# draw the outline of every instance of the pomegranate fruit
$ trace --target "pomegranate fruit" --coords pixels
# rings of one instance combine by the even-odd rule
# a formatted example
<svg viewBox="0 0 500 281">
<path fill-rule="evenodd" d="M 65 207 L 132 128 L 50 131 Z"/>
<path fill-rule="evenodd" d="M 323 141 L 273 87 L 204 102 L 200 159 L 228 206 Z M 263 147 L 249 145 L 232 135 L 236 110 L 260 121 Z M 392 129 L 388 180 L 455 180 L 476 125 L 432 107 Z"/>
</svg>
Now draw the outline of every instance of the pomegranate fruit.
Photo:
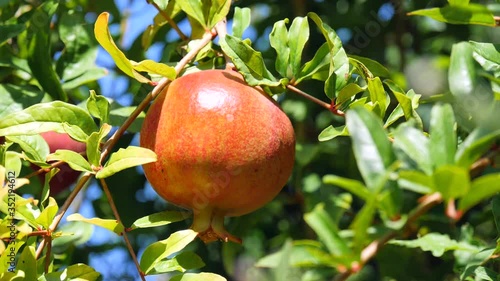
<svg viewBox="0 0 500 281">
<path fill-rule="evenodd" d="M 74 140 L 67 134 L 50 131 L 39 134 L 45 139 L 49 146 L 50 153 L 52 153 L 59 149 L 71 150 L 78 153 L 85 152 L 86 150 L 86 144 Z M 54 196 L 58 194 L 62 191 L 66 189 L 77 180 L 81 172 L 71 169 L 67 163 L 57 167 L 60 169 L 51 179 L 49 183 L 50 189 L 50 195 Z M 42 183 L 45 181 L 45 173 L 41 173 L 43 174 L 39 174 L 39 178 Z M 34 169 L 39 169 L 34 164 Z"/>
<path fill-rule="evenodd" d="M 143 165 L 145 175 L 158 194 L 166 200 L 176 205 L 193 210 L 194 217 L 192 227 L 203 241 L 210 242 L 218 239 L 242 242 L 225 231 L 223 223 L 226 216 L 240 216 L 251 212 L 261 207 L 273 199 L 286 183 L 292 171 L 295 153 L 295 135 L 291 122 L 275 101 L 260 89 L 248 86 L 238 72 L 227 70 L 206 70 L 185 75 L 173 81 L 153 102 L 146 115 L 140 135 L 140 145 L 154 151 L 159 158 L 156 162 Z"/>
</svg>

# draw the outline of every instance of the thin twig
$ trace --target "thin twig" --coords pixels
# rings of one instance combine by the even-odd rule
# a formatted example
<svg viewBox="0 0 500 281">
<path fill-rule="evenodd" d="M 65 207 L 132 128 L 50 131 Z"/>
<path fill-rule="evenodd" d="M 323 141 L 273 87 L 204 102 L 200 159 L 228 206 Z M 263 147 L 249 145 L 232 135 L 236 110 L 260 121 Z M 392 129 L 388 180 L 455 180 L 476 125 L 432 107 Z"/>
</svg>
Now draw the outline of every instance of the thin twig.
<svg viewBox="0 0 500 281">
<path fill-rule="evenodd" d="M 180 29 L 174 20 L 163 10 L 157 5 L 154 1 L 146 0 L 147 2 L 148 3 L 154 6 L 158 11 L 165 19 L 168 23 L 178 34 L 182 41 L 186 41 L 189 39 Z"/>
<path fill-rule="evenodd" d="M 104 179 L 100 179 L 100 182 L 105 193 L 115 218 L 118 222 L 118 223 L 122 224 L 122 221 L 119 214 L 111 194 L 107 185 L 107 184 Z M 128 237 L 127 233 L 124 230 L 121 234 L 124 238 L 127 248 L 129 251 L 141 277 L 141 280 L 145 281 L 145 275 L 140 268 L 139 261 L 138 263 L 137 257 Z"/>
<path fill-rule="evenodd" d="M 387 242 L 398 235 L 401 231 L 394 230 L 386 234 L 380 238 L 372 242 L 362 250 L 359 263 L 356 267 L 357 270 L 361 269 L 364 265 L 372 259 Z M 433 193 L 433 194 L 426 196 L 424 200 L 412 211 L 402 229 L 405 230 L 409 227 L 419 218 L 426 213 L 433 207 L 442 202 L 442 197 L 440 193 Z M 339 275 L 334 279 L 337 281 L 343 281 L 356 272 L 352 269 L 348 269 L 348 270 Z"/>
<path fill-rule="evenodd" d="M 341 116 L 345 116 L 345 113 L 337 109 L 337 107 L 332 104 L 330 104 L 320 100 L 313 96 L 299 89 L 292 85 L 287 85 L 286 88 L 315 103 L 321 106 L 330 111 L 336 115 Z"/>
<path fill-rule="evenodd" d="M 49 227 L 48 232 L 49 236 L 56 229 L 62 218 L 77 195 L 86 183 L 90 178 L 92 174 L 87 171 L 80 179 L 74 189 L 70 194 L 59 210 L 54 219 Z M 46 245 L 47 242 L 46 238 L 40 242 L 36 251 L 36 258 L 38 259 L 41 255 Z"/>
</svg>

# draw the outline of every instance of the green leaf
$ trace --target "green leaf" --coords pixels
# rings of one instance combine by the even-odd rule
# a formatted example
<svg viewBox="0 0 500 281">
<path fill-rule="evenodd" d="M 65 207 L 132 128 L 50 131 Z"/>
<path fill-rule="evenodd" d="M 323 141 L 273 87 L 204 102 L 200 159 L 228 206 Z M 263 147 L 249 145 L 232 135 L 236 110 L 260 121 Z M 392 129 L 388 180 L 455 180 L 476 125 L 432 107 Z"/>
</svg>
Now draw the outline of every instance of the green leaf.
<svg viewBox="0 0 500 281">
<path fill-rule="evenodd" d="M 329 215 L 324 208 L 324 204 L 321 203 L 316 205 L 314 209 L 311 212 L 304 214 L 304 219 L 309 226 L 313 229 L 318 236 L 320 240 L 324 243 L 326 247 L 332 255 L 339 256 L 351 256 L 352 253 L 346 242 L 339 234 L 339 230 Z"/>
<path fill-rule="evenodd" d="M 307 14 L 316 24 L 325 38 L 329 46 L 331 59 L 330 62 L 329 75 L 324 88 L 326 95 L 331 99 L 336 96 L 337 91 L 338 91 L 346 85 L 349 77 L 349 60 L 344 49 L 343 49 L 341 40 L 332 28 L 326 24 L 322 22 L 321 18 L 316 14 L 311 12 Z"/>
<path fill-rule="evenodd" d="M 498 273 L 495 271 L 489 268 L 482 266 L 478 265 L 474 265 L 468 264 L 466 268 L 462 274 L 460 280 L 473 280 L 490 281 L 494 281 L 498 280 Z M 475 279 L 470 279 L 470 278 L 474 278 Z M 469 278 L 466 277 L 471 277 Z"/>
<path fill-rule="evenodd" d="M 491 43 L 483 43 L 471 41 L 469 42 L 473 48 L 473 56 L 476 61 L 487 71 L 499 72 L 500 68 L 500 54 L 498 50 L 498 46 Z"/>
<path fill-rule="evenodd" d="M 106 178 L 118 172 L 129 168 L 148 163 L 155 162 L 157 158 L 156 154 L 152 151 L 148 149 L 140 147 L 133 146 L 129 146 L 125 149 L 121 148 L 112 154 L 109 159 L 105 165 L 101 170 L 97 172 L 96 177 L 98 179 L 102 178 Z"/>
<path fill-rule="evenodd" d="M 66 102 L 68 98 L 61 86 L 60 80 L 53 67 L 51 52 L 50 30 L 51 18 L 57 10 L 58 5 L 58 1 L 50 0 L 52 1 L 46 1 L 35 10 L 29 22 L 28 29 L 28 55 L 27 59 L 33 76 L 34 76 L 45 91 L 54 99 L 59 99 Z"/>
<path fill-rule="evenodd" d="M 355 95 L 364 91 L 365 89 L 354 83 L 350 83 L 340 90 L 340 91 L 335 102 L 337 106 L 338 106 L 347 101 L 351 100 L 351 98 Z"/>
<path fill-rule="evenodd" d="M 429 144 L 430 158 L 435 169 L 436 168 L 445 165 L 449 165 L 453 164 L 457 147 L 457 142 L 456 125 L 453 110 L 450 104 L 446 104 L 444 105 L 436 105 L 432 107 L 430 122 L 430 142 Z"/>
<path fill-rule="evenodd" d="M 410 96 L 405 95 L 403 90 L 396 84 L 392 81 L 388 79 L 387 79 L 383 81 L 389 88 L 392 92 L 396 98 L 398 102 L 398 106 L 403 112 L 406 120 L 410 120 L 413 116 L 412 99 Z"/>
<path fill-rule="evenodd" d="M 7 140 L 14 143 L 17 143 L 23 151 L 26 156 L 31 161 L 29 162 L 45 163 L 46 156 L 50 153 L 49 147 L 46 141 L 39 135 L 20 135 L 16 136 L 10 136 L 6 137 Z"/>
<path fill-rule="evenodd" d="M 184 220 L 189 217 L 189 213 L 180 211 L 164 211 L 158 213 L 152 214 L 138 219 L 134 222 L 130 228 L 131 230 L 139 228 L 147 228 L 160 226 Z"/>
<path fill-rule="evenodd" d="M 417 239 L 413 240 L 393 240 L 389 241 L 390 244 L 402 246 L 409 248 L 419 248 L 425 251 L 430 251 L 434 257 L 441 257 L 446 251 L 455 250 L 467 251 L 475 253 L 479 251 L 479 249 L 471 245 L 465 243 L 450 239 L 448 235 L 437 233 L 430 233 Z"/>
<path fill-rule="evenodd" d="M 62 249 L 75 246 L 82 245 L 91 239 L 92 235 L 94 231 L 94 225 L 81 221 L 71 221 L 73 222 L 68 222 L 61 226 L 57 228 L 57 232 L 53 233 L 53 242 L 52 240 L 53 247 L 61 247 Z"/>
<path fill-rule="evenodd" d="M 85 172 L 89 172 L 94 173 L 88 161 L 80 154 L 76 152 L 69 150 L 59 149 L 53 153 L 48 155 L 46 159 L 48 161 L 63 161 L 67 163 L 73 170 Z"/>
<path fill-rule="evenodd" d="M 368 229 L 371 224 L 373 219 L 375 215 L 377 204 L 377 198 L 374 194 L 366 201 L 364 205 L 361 209 L 356 215 L 354 219 L 349 228 L 353 230 L 354 234 L 353 245 L 357 252 L 361 252 L 362 248 L 366 245 L 368 233 Z"/>
<path fill-rule="evenodd" d="M 300 74 L 301 66 L 302 53 L 304 49 L 305 45 L 309 38 L 309 28 L 308 21 L 306 17 L 296 17 L 293 21 L 289 29 L 288 36 L 289 56 L 289 61 L 293 78 L 297 78 Z"/>
<path fill-rule="evenodd" d="M 17 85 L 2 83 L 0 86 L 0 119 L 6 116 L 11 113 L 20 111 L 28 107 L 41 102 L 44 94 L 39 89 L 29 85 Z"/>
<path fill-rule="evenodd" d="M 379 114 L 380 118 L 384 118 L 386 110 L 388 105 L 387 102 L 387 95 L 385 91 L 382 83 L 379 77 L 374 77 L 376 78 L 368 78 L 367 82 L 368 86 L 368 90 L 370 95 L 370 99 L 374 105 L 377 104 L 379 109 L 377 113 Z"/>
<path fill-rule="evenodd" d="M 31 106 L 22 111 L 9 114 L 4 118 L 0 119 L 0 135 L 6 136 L 15 135 L 19 135 L 36 134 L 48 131 L 55 131 L 61 133 L 66 133 L 62 123 L 65 122 L 70 125 L 74 125 L 80 127 L 85 133 L 89 135 L 97 129 L 91 116 L 84 110 L 77 106 L 59 101 L 55 101 L 48 103 L 42 103 Z"/>
<path fill-rule="evenodd" d="M 64 48 L 59 59 L 57 60 L 56 71 L 63 82 L 63 89 L 67 90 L 75 88 L 81 85 L 98 79 L 106 75 L 107 71 L 103 68 L 97 67 L 96 62 L 98 46 L 97 41 L 93 38 L 92 29 L 92 25 L 85 22 L 84 13 L 73 10 L 65 11 L 62 14 L 57 26 L 59 27 L 59 38 L 64 42 Z"/>
<path fill-rule="evenodd" d="M 202 0 L 205 15 L 207 15 L 206 18 L 207 26 L 209 30 L 215 26 L 218 22 L 224 19 L 227 15 L 229 11 L 231 4 L 231 0 Z M 178 2 L 184 2 L 183 0 Z M 188 0 L 191 1 L 193 0 Z"/>
<path fill-rule="evenodd" d="M 325 175 L 323 178 L 323 183 L 338 186 L 350 192 L 364 200 L 367 201 L 372 194 L 370 192 L 362 182 L 355 180 L 341 177 L 334 175 Z"/>
<path fill-rule="evenodd" d="M 66 220 L 69 221 L 80 221 L 95 225 L 104 228 L 113 232 L 119 235 L 122 235 L 124 228 L 123 224 L 114 219 L 89 218 L 86 218 L 82 216 L 82 215 L 78 213 L 74 213 L 74 214 L 69 215 Z"/>
<path fill-rule="evenodd" d="M 57 203 L 54 198 L 50 197 L 49 198 L 49 202 L 47 206 L 43 210 L 40 215 L 36 218 L 36 222 L 44 227 L 44 229 L 48 229 L 59 209 Z"/>
<path fill-rule="evenodd" d="M 40 215 L 40 210 L 32 205 L 33 199 L 26 199 L 14 193 L 15 210 L 14 217 L 15 219 L 22 220 L 29 224 L 33 228 L 37 229 L 41 226 L 37 222 L 35 218 Z M 1 200 L 5 203 L 0 205 L 0 212 L 1 212 L 11 217 L 12 213 L 12 207 L 9 203 L 8 197 L 10 199 L 10 203 L 12 203 L 12 197 L 4 196 Z"/>
<path fill-rule="evenodd" d="M 281 249 L 282 255 L 277 267 L 273 272 L 274 277 L 273 280 L 280 281 L 287 281 L 288 279 L 288 273 L 289 273 L 291 269 L 290 262 L 290 257 L 292 250 L 292 242 L 290 238 L 286 240 Z"/>
<path fill-rule="evenodd" d="M 326 128 L 319 134 L 318 139 L 318 140 L 322 142 L 330 140 L 337 137 L 338 136 L 345 136 L 349 135 L 349 134 L 345 125 L 341 126 L 340 126 L 336 128 L 331 125 L 330 126 Z"/>
<path fill-rule="evenodd" d="M 330 48 L 329 44 L 325 42 L 316 52 L 313 58 L 302 66 L 300 73 L 296 78 L 295 85 L 299 84 L 302 81 L 313 79 L 318 79 L 323 81 L 327 79 L 328 77 L 331 58 Z M 325 78 L 323 80 L 321 73 L 326 72 Z"/>
<path fill-rule="evenodd" d="M 235 7 L 233 19 L 232 32 L 233 37 L 242 38 L 244 32 L 248 27 L 250 25 L 251 19 L 251 9 L 247 7 L 242 8 L 238 7 Z"/>
<path fill-rule="evenodd" d="M 432 174 L 433 168 L 433 162 L 431 161 L 431 157 L 429 149 L 429 139 L 419 130 L 412 127 L 406 123 L 402 123 L 394 132 L 394 147 L 399 149 L 404 152 L 407 156 L 418 164 L 418 168 L 425 172 L 428 175 Z"/>
<path fill-rule="evenodd" d="M 289 264 L 294 267 L 300 267 L 309 268 L 326 266 L 327 267 L 334 267 L 345 262 L 341 257 L 335 257 L 324 251 L 320 242 L 309 240 L 300 240 L 298 241 L 293 241 L 293 246 L 289 255 Z M 260 258 L 255 265 L 256 267 L 271 268 L 277 268 L 284 254 L 282 250 Z"/>
<path fill-rule="evenodd" d="M 135 106 L 131 106 L 129 107 L 121 107 L 114 109 L 110 110 L 109 123 L 113 126 L 120 126 L 124 124 L 124 123 L 136 108 Z M 144 112 L 141 112 L 128 128 L 127 131 L 135 133 L 140 132 L 142 125 L 142 123 L 145 117 L 146 116 Z"/>
<path fill-rule="evenodd" d="M 460 145 L 456 153 L 455 158 L 456 165 L 460 166 L 467 169 L 489 149 L 494 142 L 500 138 L 500 130 L 492 131 L 489 127 L 480 126 L 473 130 L 467 137 Z"/>
<path fill-rule="evenodd" d="M 469 191 L 466 196 L 462 197 L 458 205 L 459 209 L 464 211 L 464 212 L 473 207 L 481 201 L 491 197 L 500 191 L 500 173 L 496 173 L 492 174 L 488 174 L 480 177 L 473 180 Z"/>
<path fill-rule="evenodd" d="M 131 60 L 130 62 L 135 70 L 141 72 L 146 72 L 150 74 L 154 74 L 163 76 L 172 80 L 176 78 L 177 74 L 175 68 L 171 66 L 161 63 L 156 62 L 152 60 L 144 60 L 140 62 L 136 62 Z"/>
<path fill-rule="evenodd" d="M 0 27 L 0 46 L 2 45 L 8 40 L 15 37 L 25 30 L 26 29 L 26 25 L 22 24 L 1 24 Z"/>
<path fill-rule="evenodd" d="M 144 251 L 142 257 L 140 261 L 140 267 L 143 272 L 147 274 L 153 270 L 156 264 L 157 264 L 165 258 L 170 256 L 175 253 L 180 251 L 183 249 L 197 237 L 198 233 L 190 229 L 178 231 L 170 235 L 167 239 L 156 242 L 148 246 Z"/>
<path fill-rule="evenodd" d="M 44 281 L 61 280 L 76 280 L 95 281 L 100 278 L 100 273 L 96 272 L 93 268 L 87 265 L 81 263 L 77 263 L 69 266 L 61 271 L 48 273 L 43 276 L 45 278 Z"/>
<path fill-rule="evenodd" d="M 497 231 L 497 233 L 500 233 L 500 196 L 499 194 L 495 194 L 497 195 L 494 195 L 491 201 L 491 207 Z"/>
<path fill-rule="evenodd" d="M 438 192 L 440 192 L 445 200 L 456 198 L 466 197 L 470 196 L 469 191 L 471 187 L 469 173 L 468 169 L 456 166 L 444 165 L 436 169 L 433 176 L 434 180 L 434 184 Z"/>
<path fill-rule="evenodd" d="M 127 58 L 123 52 L 121 52 L 114 42 L 108 29 L 109 13 L 103 11 L 98 17 L 95 23 L 94 29 L 94 33 L 97 40 L 102 47 L 110 54 L 118 68 L 126 74 L 142 83 L 147 83 L 152 82 L 147 78 L 135 71 L 132 64 Z"/>
<path fill-rule="evenodd" d="M 394 162 L 395 158 L 390 142 L 383 128 L 379 118 L 367 110 L 363 107 L 355 107 L 347 111 L 346 116 L 346 125 L 351 136 L 353 149 L 357 164 L 366 185 L 370 189 L 374 189 L 386 172 L 386 169 Z"/>
<path fill-rule="evenodd" d="M 14 272 L 5 271 L 7 270 L 6 268 L 4 273 L 0 273 L 0 280 L 11 281 L 22 281 L 27 280 L 23 277 L 25 277 L 25 273 L 22 271 L 18 270 Z"/>
<path fill-rule="evenodd" d="M 86 142 L 86 155 L 90 164 L 96 167 L 100 167 L 101 148 L 101 144 L 103 139 L 108 135 L 112 128 L 109 124 L 103 124 L 99 132 L 95 132 L 91 134 L 88 138 Z"/>
<path fill-rule="evenodd" d="M 205 30 L 210 30 L 220 21 L 225 18 L 229 10 L 231 2 L 230 0 L 187 0 L 183 1 L 178 1 L 176 2 L 183 11 L 202 25 Z"/>
<path fill-rule="evenodd" d="M 473 53 L 473 49 L 470 43 L 466 42 L 461 42 L 453 45 L 450 60 L 450 64 L 448 76 L 451 93 L 458 98 L 463 98 L 474 93 L 476 85 L 476 72 L 472 55 Z"/>
<path fill-rule="evenodd" d="M 270 46 L 276 50 L 277 57 L 275 63 L 275 67 L 278 72 L 282 77 L 286 77 L 292 80 L 293 75 L 290 63 L 289 64 L 290 56 L 290 48 L 288 45 L 288 32 L 286 26 L 288 19 L 284 19 L 286 20 L 281 20 L 274 23 L 272 31 L 269 35 Z"/>
<path fill-rule="evenodd" d="M 227 281 L 227 279 L 219 275 L 212 273 L 206 273 L 202 272 L 200 273 L 187 273 L 180 275 L 175 276 L 170 279 L 170 281 Z"/>
<path fill-rule="evenodd" d="M 383 66 L 383 65 L 376 61 L 368 58 L 354 55 L 349 55 L 349 58 L 351 58 L 355 59 L 360 62 L 367 67 L 374 76 L 385 77 L 390 77 L 390 74 L 386 67 Z"/>
<path fill-rule="evenodd" d="M 491 26 L 495 26 L 495 21 L 492 13 L 488 9 L 487 7 L 479 4 L 470 4 L 468 5 L 458 5 L 448 6 L 441 8 L 435 8 L 418 10 L 408 13 L 408 15 L 414 15 L 427 16 L 435 20 L 442 22 L 453 24 L 474 24 Z"/>
<path fill-rule="evenodd" d="M 109 107 L 110 105 L 108 101 L 105 97 L 101 95 L 97 95 L 94 90 L 90 90 L 90 95 L 87 101 L 86 105 L 89 112 L 91 114 L 95 117 L 101 120 L 101 123 L 108 123 L 109 116 L 110 112 L 110 108 Z"/>
<path fill-rule="evenodd" d="M 464 6 L 468 5 L 470 1 L 468 0 L 448 0 L 449 5 L 452 6 Z"/>
<path fill-rule="evenodd" d="M 37 280 L 37 268 L 36 263 L 35 250 L 34 246 L 30 246 L 26 245 L 23 250 L 17 262 L 17 266 L 16 269 L 20 271 L 23 271 L 25 275 L 24 276 L 25 280 Z M 2 281 L 3 279 L 0 278 Z"/>
<path fill-rule="evenodd" d="M 400 187 L 417 193 L 426 194 L 430 194 L 436 189 L 434 185 L 433 177 L 425 174 L 419 171 L 409 170 L 411 171 L 400 171 L 399 176 L 398 183 Z"/>
<path fill-rule="evenodd" d="M 201 258 L 196 254 L 192 252 L 183 252 L 178 255 L 170 259 L 160 261 L 155 265 L 153 270 L 150 271 L 148 275 L 158 274 L 176 271 L 184 272 L 188 270 L 197 269 L 206 265 Z"/>
<path fill-rule="evenodd" d="M 220 41 L 223 52 L 230 57 L 236 66 L 238 70 L 244 77 L 246 82 L 251 86 L 262 86 L 267 93 L 279 93 L 284 91 L 284 86 L 285 80 L 276 81 L 276 79 L 266 67 L 261 53 L 256 51 L 250 46 L 240 39 L 237 38 L 230 35 L 226 35 L 225 39 Z"/>
</svg>

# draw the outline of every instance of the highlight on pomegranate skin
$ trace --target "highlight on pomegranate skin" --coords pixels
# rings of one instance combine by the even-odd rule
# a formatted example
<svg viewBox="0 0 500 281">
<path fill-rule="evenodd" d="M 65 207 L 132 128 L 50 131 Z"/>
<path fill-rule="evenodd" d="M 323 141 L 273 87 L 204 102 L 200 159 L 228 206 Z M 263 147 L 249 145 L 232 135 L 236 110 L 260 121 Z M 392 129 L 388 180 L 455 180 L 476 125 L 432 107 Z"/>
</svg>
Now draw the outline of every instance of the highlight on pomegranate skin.
<svg viewBox="0 0 500 281">
<path fill-rule="evenodd" d="M 140 141 L 141 146 L 153 150 L 159 158 L 156 162 L 143 165 L 146 177 L 158 194 L 169 202 L 193 211 L 194 219 L 192 227 L 203 241 L 210 242 L 218 239 L 240 242 L 240 239 L 231 235 L 225 231 L 223 223 L 225 216 L 240 216 L 256 210 L 272 200 L 286 183 L 292 172 L 295 154 L 295 136 L 291 122 L 275 101 L 261 90 L 247 85 L 239 73 L 227 70 L 206 70 L 185 75 L 175 80 L 158 96 L 149 109 L 143 124 Z"/>
</svg>

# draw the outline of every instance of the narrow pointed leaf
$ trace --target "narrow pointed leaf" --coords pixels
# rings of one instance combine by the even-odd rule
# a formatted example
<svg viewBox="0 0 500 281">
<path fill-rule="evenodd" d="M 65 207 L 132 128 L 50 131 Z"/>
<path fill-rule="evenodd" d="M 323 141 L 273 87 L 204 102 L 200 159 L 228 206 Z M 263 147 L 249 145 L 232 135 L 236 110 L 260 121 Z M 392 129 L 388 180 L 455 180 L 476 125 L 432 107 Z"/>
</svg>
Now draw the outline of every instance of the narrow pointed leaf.
<svg viewBox="0 0 500 281">
<path fill-rule="evenodd" d="M 302 57 L 302 53 L 306 43 L 309 38 L 309 26 L 308 21 L 306 17 L 296 17 L 293 21 L 289 29 L 288 36 L 288 45 L 290 49 L 289 58 L 290 65 L 293 78 L 297 78 L 300 74 L 301 63 Z"/>
<path fill-rule="evenodd" d="M 244 77 L 246 82 L 251 86 L 262 86 L 268 94 L 276 93 L 280 93 L 284 91 L 284 85 L 287 81 L 283 80 L 277 81 L 276 79 L 266 67 L 261 53 L 256 51 L 242 40 L 230 35 L 226 35 L 225 39 L 220 41 L 221 46 L 225 54 L 229 56 L 235 64 L 239 71 Z"/>
<path fill-rule="evenodd" d="M 450 104 L 444 105 L 436 105 L 432 108 L 430 122 L 430 141 L 429 145 L 430 155 L 434 168 L 444 165 L 449 165 L 453 164 L 457 147 L 456 125 L 453 110 Z"/>
<path fill-rule="evenodd" d="M 434 182 L 437 191 L 441 193 L 444 199 L 449 199 L 465 197 L 470 196 L 469 192 L 471 188 L 469 172 L 468 170 L 461 167 L 455 166 L 445 165 L 437 168 L 433 174 Z"/>
<path fill-rule="evenodd" d="M 58 206 L 57 203 L 54 198 L 50 197 L 49 198 L 49 202 L 48 206 L 44 208 L 40 215 L 36 218 L 37 223 L 38 223 L 44 227 L 44 229 L 49 229 L 49 227 L 53 220 L 58 210 Z"/>
<path fill-rule="evenodd" d="M 28 43 L 28 64 L 30 67 L 32 75 L 36 78 L 44 90 L 54 99 L 65 101 L 68 99 L 67 95 L 62 88 L 60 80 L 55 71 L 53 65 L 53 60 L 51 54 L 51 42 L 50 33 L 51 18 L 55 13 L 59 4 L 58 1 L 50 0 L 52 1 L 47 1 L 35 9 L 28 26 L 28 33 L 31 35 Z"/>
<path fill-rule="evenodd" d="M 233 27 L 232 25 L 233 36 L 238 38 L 242 38 L 244 32 L 248 27 L 250 24 L 251 16 L 251 12 L 250 8 L 244 7 L 245 8 L 235 7 L 235 9 L 233 19 Z"/>
<path fill-rule="evenodd" d="M 132 63 L 128 60 L 124 53 L 116 46 L 110 33 L 108 27 L 109 13 L 103 11 L 98 17 L 95 24 L 94 31 L 95 36 L 100 45 L 110 54 L 118 68 L 122 71 L 129 76 L 134 78 L 142 83 L 148 83 L 151 81 L 143 76 L 133 69 Z"/>
<path fill-rule="evenodd" d="M 480 126 L 470 133 L 464 141 L 460 145 L 456 153 L 455 158 L 456 164 L 464 168 L 468 168 L 487 151 L 496 140 L 500 139 L 500 130 L 492 131 L 489 127 Z"/>
<path fill-rule="evenodd" d="M 325 38 L 328 44 L 330 50 L 331 60 L 330 59 L 329 77 L 326 82 L 324 90 L 326 94 L 330 99 L 336 96 L 336 92 L 346 85 L 349 77 L 349 60 L 345 51 L 342 46 L 342 42 L 336 33 L 331 27 L 324 23 L 323 23 L 321 19 L 317 14 L 311 12 L 307 14 L 316 24 Z"/>
<path fill-rule="evenodd" d="M 474 24 L 490 26 L 495 26 L 495 21 L 493 15 L 488 9 L 487 7 L 482 5 L 473 3 L 468 5 L 458 5 L 448 6 L 441 8 L 436 8 L 417 10 L 409 13 L 409 15 L 413 15 L 426 16 L 438 21 L 453 24 Z"/>
<path fill-rule="evenodd" d="M 110 156 L 110 158 L 106 164 L 101 170 L 97 172 L 96 177 L 97 179 L 104 178 L 108 177 L 118 172 L 129 168 L 148 163 L 155 162 L 157 158 L 156 154 L 152 151 L 145 148 L 132 146 L 128 146 L 126 149 L 121 148 Z"/>
<path fill-rule="evenodd" d="M 67 221 L 80 221 L 92 224 L 109 230 L 119 235 L 123 234 L 124 228 L 124 227 L 121 223 L 114 219 L 89 218 L 84 218 L 81 214 L 77 213 L 73 214 L 72 214 L 67 217 Z"/>
<path fill-rule="evenodd" d="M 160 75 L 167 78 L 171 79 L 175 79 L 177 75 L 177 74 L 174 67 L 161 63 L 156 62 L 152 60 L 144 60 L 139 62 L 131 61 L 131 63 L 133 67 L 136 71 L 142 72 L 146 72 L 152 74 Z"/>
<path fill-rule="evenodd" d="M 155 265 L 165 258 L 171 256 L 171 255 L 180 251 L 183 249 L 197 237 L 198 233 L 190 229 L 185 230 L 181 230 L 171 234 L 167 239 L 156 242 L 148 246 L 144 251 L 142 257 L 140 261 L 140 266 L 143 271 L 147 274 L 154 269 Z"/>
<path fill-rule="evenodd" d="M 410 248 L 419 248 L 425 251 L 430 251 L 434 257 L 441 257 L 446 251 L 455 250 L 460 250 L 473 252 L 478 252 L 480 249 L 474 246 L 461 242 L 451 239 L 448 235 L 444 234 L 436 233 L 429 233 L 417 239 L 411 240 L 393 240 L 389 242 L 390 244 L 402 246 Z"/>
<path fill-rule="evenodd" d="M 165 211 L 146 216 L 136 220 L 131 226 L 131 230 L 139 228 L 147 228 L 160 226 L 184 220 L 189 217 L 189 213 L 180 211 Z"/>
<path fill-rule="evenodd" d="M 88 161 L 80 154 L 76 152 L 69 150 L 57 150 L 53 153 L 48 155 L 46 159 L 48 161 L 63 161 L 67 163 L 73 170 L 85 172 L 93 172 L 93 171 Z"/>
<path fill-rule="evenodd" d="M 334 175 L 327 175 L 323 177 L 323 183 L 338 186 L 350 192 L 364 200 L 368 200 L 371 195 L 370 191 L 366 188 L 362 182 L 355 180 L 341 177 Z"/>
<path fill-rule="evenodd" d="M 329 215 L 324 209 L 324 204 L 318 204 L 312 211 L 304 215 L 304 219 L 311 228 L 315 231 L 319 238 L 325 245 L 331 254 L 338 256 L 348 256 L 352 254 L 348 246 L 346 241 L 339 235 L 339 230 Z"/>
<path fill-rule="evenodd" d="M 357 164 L 366 185 L 369 189 L 373 189 L 378 184 L 381 177 L 384 177 L 387 168 L 394 162 L 395 158 L 391 145 L 378 117 L 368 111 L 363 107 L 355 107 L 346 112 L 346 124 L 352 140 L 353 149 Z"/>
<path fill-rule="evenodd" d="M 433 162 L 431 161 L 431 157 L 429 149 L 429 140 L 423 133 L 423 132 L 408 125 L 405 123 L 400 125 L 394 133 L 394 146 L 399 149 L 403 151 L 407 156 L 418 164 L 418 167 L 428 175 L 432 174 L 433 168 Z"/>
<path fill-rule="evenodd" d="M 45 163 L 46 156 L 50 153 L 49 147 L 46 141 L 39 135 L 20 135 L 16 136 L 12 136 L 6 137 L 7 140 L 18 144 L 29 159 L 37 162 L 41 162 Z"/>
<path fill-rule="evenodd" d="M 158 274 L 176 271 L 182 272 L 186 272 L 188 270 L 197 269 L 206 265 L 201 258 L 196 254 L 192 252 L 181 252 L 180 254 L 170 259 L 163 260 L 157 263 L 148 275 Z"/>
<path fill-rule="evenodd" d="M 93 89 L 92 91 L 91 89 L 89 98 L 87 100 L 87 108 L 92 115 L 97 118 L 101 120 L 102 123 L 108 123 L 109 116 L 110 110 L 110 106 L 109 102 L 105 97 L 101 95 L 97 95 Z"/>
<path fill-rule="evenodd" d="M 199 273 L 187 273 L 180 275 L 174 276 L 174 277 L 169 280 L 171 281 L 227 281 L 227 279 L 219 275 L 212 273 L 208 273 L 203 272 Z"/>
<path fill-rule="evenodd" d="M 288 31 L 286 25 L 288 23 L 288 19 L 280 20 L 275 23 L 271 32 L 269 35 L 269 39 L 271 47 L 275 49 L 277 55 L 275 63 L 275 67 L 278 73 L 283 77 L 292 78 L 292 74 L 290 62 L 290 48 L 288 45 Z"/>
<path fill-rule="evenodd" d="M 331 125 L 330 126 L 326 128 L 319 134 L 318 139 L 321 142 L 330 140 L 337 137 L 338 136 L 345 136 L 349 135 L 347 129 L 345 125 L 341 126 L 340 126 L 336 128 Z"/>
<path fill-rule="evenodd" d="M 19 135 L 36 134 L 48 131 L 55 131 L 61 133 L 66 133 L 62 123 L 65 122 L 70 125 L 74 125 L 80 127 L 85 133 L 89 135 L 97 129 L 91 116 L 84 110 L 77 106 L 59 101 L 55 101 L 48 103 L 42 103 L 31 106 L 22 111 L 13 113 L 0 120 L 0 135 L 6 136 L 11 135 Z"/>
<path fill-rule="evenodd" d="M 465 211 L 473 207 L 481 201 L 487 199 L 491 197 L 500 191 L 500 174 L 498 173 L 481 176 L 473 181 L 470 188 L 470 192 L 460 200 L 458 207 L 460 210 Z"/>
</svg>

